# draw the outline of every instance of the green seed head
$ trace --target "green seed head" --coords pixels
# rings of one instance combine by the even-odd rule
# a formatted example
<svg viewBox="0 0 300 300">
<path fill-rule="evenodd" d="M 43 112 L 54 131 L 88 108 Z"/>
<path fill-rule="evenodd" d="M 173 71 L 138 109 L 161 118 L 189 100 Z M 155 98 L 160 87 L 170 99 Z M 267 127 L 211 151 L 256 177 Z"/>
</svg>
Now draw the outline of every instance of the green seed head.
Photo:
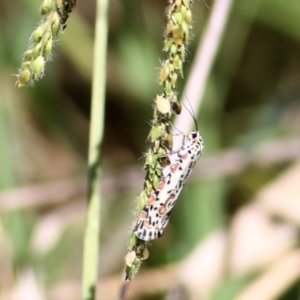
<svg viewBox="0 0 300 300">
<path fill-rule="evenodd" d="M 171 133 L 166 133 L 164 137 L 164 138 L 163 142 L 165 146 L 169 149 L 172 149 L 173 145 L 173 137 Z"/>
<path fill-rule="evenodd" d="M 174 28 L 174 29 L 172 33 L 172 38 L 173 44 L 174 42 L 177 46 L 178 45 L 182 44 L 183 40 L 184 34 L 183 28 L 181 26 L 179 27 Z"/>
<path fill-rule="evenodd" d="M 126 266 L 130 268 L 132 267 L 134 262 L 136 258 L 136 253 L 133 249 L 131 252 L 130 250 L 127 254 L 125 258 Z"/>
<path fill-rule="evenodd" d="M 17 83 L 18 87 L 20 87 L 27 84 L 31 81 L 31 73 L 29 69 L 24 69 L 26 70 L 21 71 L 18 76 L 18 80 Z"/>
<path fill-rule="evenodd" d="M 177 53 L 174 57 L 173 63 L 176 70 L 178 70 L 182 77 L 183 77 L 182 61 L 181 60 L 179 55 Z"/>
<path fill-rule="evenodd" d="M 153 165 L 155 160 L 155 156 L 153 154 L 151 150 L 149 150 L 147 154 L 145 162 L 145 166 L 151 166 Z"/>
<path fill-rule="evenodd" d="M 147 200 L 148 200 L 148 196 L 147 196 L 146 192 L 143 191 L 140 196 L 140 198 L 143 204 L 146 204 Z"/>
<path fill-rule="evenodd" d="M 156 174 L 160 179 L 162 175 L 162 168 L 158 166 L 156 169 Z"/>
<path fill-rule="evenodd" d="M 187 7 L 190 7 L 191 0 L 182 0 L 184 5 Z"/>
<path fill-rule="evenodd" d="M 57 4 L 58 7 L 61 8 L 63 7 L 63 1 L 65 0 L 56 0 Z"/>
<path fill-rule="evenodd" d="M 176 45 L 172 43 L 170 50 L 170 54 L 173 55 L 175 55 L 177 52 L 177 46 Z"/>
<path fill-rule="evenodd" d="M 181 13 L 183 17 L 184 20 L 190 25 L 192 25 L 192 13 L 190 9 L 185 7 L 186 6 L 182 6 L 181 9 Z"/>
<path fill-rule="evenodd" d="M 57 12 L 56 12 L 54 13 L 53 13 L 51 22 L 51 26 L 52 32 L 54 36 L 57 36 L 61 28 L 60 25 L 60 18 Z"/>
<path fill-rule="evenodd" d="M 32 57 L 32 59 L 35 59 L 39 57 L 42 53 L 43 44 L 40 42 L 38 43 L 34 46 L 32 54 L 33 54 Z"/>
<path fill-rule="evenodd" d="M 136 209 L 138 213 L 141 212 L 146 203 L 147 203 L 148 197 L 145 191 L 143 191 L 140 195 L 137 205 Z"/>
<path fill-rule="evenodd" d="M 150 181 L 149 180 L 145 180 L 145 190 L 148 195 L 150 195 L 152 190 L 152 185 Z M 146 201 L 145 204 L 147 201 L 146 199 Z M 147 198 L 148 200 L 148 197 Z"/>
<path fill-rule="evenodd" d="M 181 13 L 182 12 L 176 12 L 178 13 L 174 13 L 172 16 L 172 21 L 176 24 L 181 25 L 181 24 L 183 21 L 183 17 Z"/>
<path fill-rule="evenodd" d="M 45 56 L 46 60 L 49 60 L 51 58 L 53 43 L 53 41 L 51 37 L 46 44 L 44 51 Z"/>
<path fill-rule="evenodd" d="M 162 130 L 161 126 L 154 126 L 156 127 L 152 127 L 151 132 L 151 142 L 153 142 L 157 139 L 162 135 Z"/>
<path fill-rule="evenodd" d="M 32 49 L 28 49 L 23 55 L 23 60 L 26 61 L 31 61 L 33 57 L 33 51 Z"/>
<path fill-rule="evenodd" d="M 50 0 L 44 0 L 40 9 L 41 15 L 45 15 L 49 13 L 52 9 L 52 2 L 54 1 Z"/>
<path fill-rule="evenodd" d="M 159 185 L 160 181 L 160 177 L 154 174 L 152 181 L 154 189 L 157 189 Z"/>
<path fill-rule="evenodd" d="M 160 142 L 158 139 L 154 141 L 153 148 L 153 152 L 156 153 L 157 153 L 157 152 L 160 147 Z"/>
<path fill-rule="evenodd" d="M 165 90 L 165 93 L 170 97 L 168 98 L 172 98 L 171 95 L 173 91 L 173 89 L 170 81 L 166 81 L 164 86 Z"/>
<path fill-rule="evenodd" d="M 149 258 L 148 257 L 150 256 L 149 250 L 146 248 L 145 247 L 140 255 L 139 255 L 141 260 L 145 260 Z"/>
<path fill-rule="evenodd" d="M 166 114 L 171 112 L 171 105 L 169 101 L 169 100 L 162 96 L 161 95 L 157 95 L 156 100 L 156 106 L 158 110 L 161 114 Z"/>
<path fill-rule="evenodd" d="M 178 76 L 176 73 L 173 73 L 171 77 L 171 84 L 174 89 L 176 86 L 176 84 Z"/>
<path fill-rule="evenodd" d="M 179 51 L 181 58 L 182 61 L 185 62 L 186 54 L 186 48 L 184 44 L 183 43 L 179 49 Z"/>
<path fill-rule="evenodd" d="M 158 152 L 158 154 L 161 158 L 162 157 L 166 156 L 166 150 L 164 148 L 160 148 Z"/>
<path fill-rule="evenodd" d="M 45 65 L 45 60 L 43 56 L 39 56 L 32 62 L 32 66 L 33 74 L 34 79 L 38 79 L 42 77 L 44 71 Z"/>
<path fill-rule="evenodd" d="M 170 72 L 169 68 L 169 64 L 166 62 L 165 61 L 162 65 L 159 77 L 159 83 L 162 84 L 168 77 Z"/>
<path fill-rule="evenodd" d="M 21 66 L 21 70 L 23 70 L 30 69 L 31 65 L 31 62 L 30 61 L 26 61 L 24 62 L 23 62 Z"/>
<path fill-rule="evenodd" d="M 183 33 L 184 33 L 183 35 L 185 43 L 187 43 L 188 45 L 189 41 L 189 25 L 185 22 L 183 22 L 182 27 Z"/>
<path fill-rule="evenodd" d="M 174 23 L 170 20 L 167 24 L 166 28 L 166 32 L 167 36 L 171 35 L 174 29 Z"/>
<path fill-rule="evenodd" d="M 44 24 L 43 24 L 37 28 L 36 29 L 33 33 L 32 36 L 32 41 L 35 43 L 39 43 L 41 40 L 44 34 L 46 29 L 46 25 Z"/>
<path fill-rule="evenodd" d="M 164 43 L 164 46 L 163 51 L 168 52 L 170 49 L 173 43 L 172 42 L 170 39 L 166 39 Z"/>
</svg>

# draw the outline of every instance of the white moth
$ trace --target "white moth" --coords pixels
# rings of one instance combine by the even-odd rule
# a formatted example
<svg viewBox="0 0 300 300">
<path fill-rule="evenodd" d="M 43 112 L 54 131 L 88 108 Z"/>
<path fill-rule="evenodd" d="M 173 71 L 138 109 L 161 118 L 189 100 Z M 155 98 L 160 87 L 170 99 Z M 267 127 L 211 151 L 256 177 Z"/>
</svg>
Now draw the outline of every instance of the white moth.
<svg viewBox="0 0 300 300">
<path fill-rule="evenodd" d="M 158 189 L 153 192 L 149 197 L 147 202 L 143 209 L 137 217 L 133 231 L 136 236 L 141 240 L 148 241 L 159 238 L 163 235 L 164 230 L 168 223 L 172 211 L 175 205 L 179 195 L 188 177 L 202 153 L 204 145 L 202 138 L 198 130 L 191 132 L 185 136 L 183 143 L 179 150 L 170 152 L 168 156 L 170 163 L 164 167 L 162 177 Z"/>
</svg>

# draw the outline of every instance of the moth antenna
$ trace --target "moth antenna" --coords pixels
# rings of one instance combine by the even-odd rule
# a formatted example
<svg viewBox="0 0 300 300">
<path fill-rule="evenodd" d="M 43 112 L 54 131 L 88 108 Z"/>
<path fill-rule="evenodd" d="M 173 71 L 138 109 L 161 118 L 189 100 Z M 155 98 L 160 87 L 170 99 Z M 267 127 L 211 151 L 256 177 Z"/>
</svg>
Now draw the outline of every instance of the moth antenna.
<svg viewBox="0 0 300 300">
<path fill-rule="evenodd" d="M 192 106 L 191 105 L 191 104 L 186 95 L 185 94 L 185 98 L 186 98 L 188 103 L 189 103 L 190 108 L 189 110 L 183 101 L 182 103 L 183 105 L 190 114 L 193 119 L 193 120 L 195 124 L 196 130 L 199 131 L 198 128 L 198 126 L 195 113 Z"/>
<path fill-rule="evenodd" d="M 178 131 L 183 135 L 185 134 L 181 131 L 181 130 L 177 128 L 172 124 L 171 125 L 174 129 Z M 174 134 L 174 136 L 176 135 L 178 134 Z"/>
<path fill-rule="evenodd" d="M 208 5 L 205 0 L 203 0 L 203 2 L 208 9 L 211 10 L 211 9 Z"/>
</svg>

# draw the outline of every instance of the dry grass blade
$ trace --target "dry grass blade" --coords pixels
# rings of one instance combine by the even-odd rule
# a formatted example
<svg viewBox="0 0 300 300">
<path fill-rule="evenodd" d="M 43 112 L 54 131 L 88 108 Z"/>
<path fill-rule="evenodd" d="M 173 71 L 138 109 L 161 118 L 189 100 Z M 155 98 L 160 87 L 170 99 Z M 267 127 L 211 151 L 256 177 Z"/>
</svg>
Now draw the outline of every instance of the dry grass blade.
<svg viewBox="0 0 300 300">
<path fill-rule="evenodd" d="M 264 273 L 254 280 L 252 284 L 244 291 L 239 295 L 237 296 L 236 300 L 269 300 L 278 299 L 279 296 L 292 285 L 300 278 L 300 250 L 297 249 L 289 252 L 268 268 Z"/>
</svg>

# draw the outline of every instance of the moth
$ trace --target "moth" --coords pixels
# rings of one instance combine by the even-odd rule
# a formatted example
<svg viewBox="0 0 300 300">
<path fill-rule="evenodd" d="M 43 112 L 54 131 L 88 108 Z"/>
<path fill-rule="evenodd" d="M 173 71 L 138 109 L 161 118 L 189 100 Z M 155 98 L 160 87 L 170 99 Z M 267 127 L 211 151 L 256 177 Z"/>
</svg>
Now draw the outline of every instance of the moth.
<svg viewBox="0 0 300 300">
<path fill-rule="evenodd" d="M 198 130 L 191 132 L 185 136 L 181 147 L 176 151 L 170 151 L 168 154 L 169 164 L 163 168 L 163 174 L 158 189 L 154 191 L 149 197 L 147 202 L 143 209 L 137 218 L 132 232 L 141 240 L 148 241 L 159 238 L 163 235 L 164 230 L 169 221 L 170 215 L 183 188 L 189 175 L 193 169 L 203 150 L 204 145 L 203 140 Z"/>
</svg>

